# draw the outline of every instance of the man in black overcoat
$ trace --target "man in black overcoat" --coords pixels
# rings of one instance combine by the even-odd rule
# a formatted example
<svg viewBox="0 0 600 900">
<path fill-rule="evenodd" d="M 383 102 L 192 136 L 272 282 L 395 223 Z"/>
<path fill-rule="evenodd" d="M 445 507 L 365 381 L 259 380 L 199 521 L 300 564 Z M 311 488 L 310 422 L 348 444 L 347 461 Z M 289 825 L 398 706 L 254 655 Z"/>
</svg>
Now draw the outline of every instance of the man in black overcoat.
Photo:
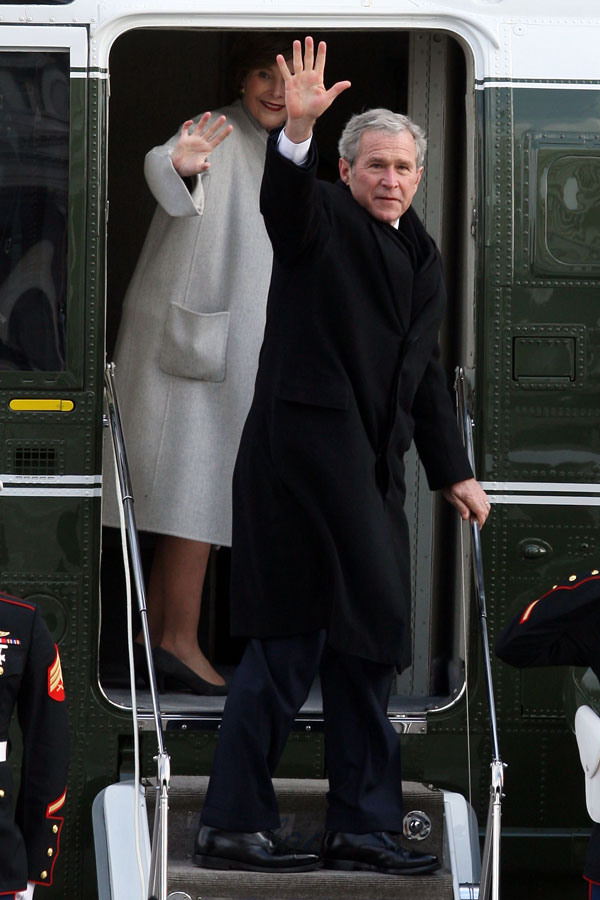
<svg viewBox="0 0 600 900">
<path fill-rule="evenodd" d="M 349 82 L 324 89 L 325 45 L 321 43 L 315 60 L 312 38 L 306 38 L 304 61 L 299 40 L 293 43 L 293 76 L 280 56 L 288 116 L 284 131 L 269 136 L 260 205 L 275 253 L 266 324 L 253 403 L 244 429 L 235 470 L 231 591 L 233 633 L 251 637 L 229 693 L 194 858 L 197 865 L 297 872 L 321 864 L 317 855 L 293 853 L 271 837 L 280 822 L 271 779 L 296 714 L 319 671 L 323 696 L 329 787 L 327 821 L 322 853 L 326 866 L 403 873 L 430 871 L 440 865 L 435 857 L 400 849 L 389 835 L 402 830 L 402 782 L 399 739 L 386 715 L 394 671 L 410 664 L 410 571 L 408 531 L 403 506 L 405 493 L 403 455 L 414 438 L 432 490 L 442 489 L 465 518 L 473 513 L 483 526 L 490 505 L 472 474 L 459 434 L 437 343 L 445 296 L 439 253 L 410 207 L 421 176 L 425 141 L 420 129 L 405 117 L 380 109 L 352 119 L 340 140 L 340 181 L 333 185 L 316 180 L 317 154 L 312 137 L 313 124 Z"/>
<path fill-rule="evenodd" d="M 600 569 L 594 569 L 587 572 L 571 574 L 540 595 L 505 625 L 495 644 L 495 652 L 505 663 L 521 668 L 562 665 L 590 667 L 600 681 Z M 590 898 L 600 900 L 600 824 L 596 823 L 590 839 L 583 876 L 590 882 Z"/>
<path fill-rule="evenodd" d="M 0 593 L 0 895 L 7 900 L 30 900 L 36 885 L 51 885 L 59 848 L 65 799 L 69 752 L 67 711 L 59 652 L 38 609 L 33 603 Z M 9 724 L 16 707 L 23 740 L 19 794 L 15 805 L 9 757 Z"/>
</svg>

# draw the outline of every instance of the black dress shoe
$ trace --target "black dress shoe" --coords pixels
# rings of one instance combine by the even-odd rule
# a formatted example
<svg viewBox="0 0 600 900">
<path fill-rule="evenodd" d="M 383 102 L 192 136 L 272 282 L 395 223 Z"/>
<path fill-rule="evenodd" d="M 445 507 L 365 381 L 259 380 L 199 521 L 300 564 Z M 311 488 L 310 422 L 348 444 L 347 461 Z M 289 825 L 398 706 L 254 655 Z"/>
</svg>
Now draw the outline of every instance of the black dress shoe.
<svg viewBox="0 0 600 900">
<path fill-rule="evenodd" d="M 168 689 L 179 690 L 189 690 L 198 695 L 225 696 L 228 692 L 229 684 L 217 685 L 203 679 L 171 653 L 158 646 L 153 652 L 156 677 L 159 691 L 163 692 Z"/>
<path fill-rule="evenodd" d="M 326 832 L 322 841 L 321 852 L 325 866 L 330 869 L 372 871 L 388 874 L 405 875 L 418 874 L 435 871 L 441 864 L 435 855 L 404 849 L 393 840 L 388 832 L 378 832 L 362 834 L 335 832 Z"/>
<path fill-rule="evenodd" d="M 309 871 L 321 867 L 321 860 L 317 854 L 297 852 L 286 847 L 269 831 L 261 831 L 252 833 L 227 831 L 202 824 L 196 838 L 193 861 L 197 866 L 214 869 L 288 873 Z"/>
</svg>

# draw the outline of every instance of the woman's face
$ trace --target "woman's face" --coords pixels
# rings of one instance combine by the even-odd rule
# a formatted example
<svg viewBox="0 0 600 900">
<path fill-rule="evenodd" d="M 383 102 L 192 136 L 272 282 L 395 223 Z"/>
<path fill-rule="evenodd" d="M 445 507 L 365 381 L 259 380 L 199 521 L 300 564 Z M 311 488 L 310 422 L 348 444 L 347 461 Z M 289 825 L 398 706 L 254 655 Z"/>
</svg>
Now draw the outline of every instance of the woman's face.
<svg viewBox="0 0 600 900">
<path fill-rule="evenodd" d="M 264 129 L 271 130 L 283 124 L 286 119 L 286 110 L 284 98 L 284 82 L 276 62 L 272 66 L 253 69 L 246 75 L 242 86 L 245 91 L 242 98 L 245 107 Z"/>
</svg>

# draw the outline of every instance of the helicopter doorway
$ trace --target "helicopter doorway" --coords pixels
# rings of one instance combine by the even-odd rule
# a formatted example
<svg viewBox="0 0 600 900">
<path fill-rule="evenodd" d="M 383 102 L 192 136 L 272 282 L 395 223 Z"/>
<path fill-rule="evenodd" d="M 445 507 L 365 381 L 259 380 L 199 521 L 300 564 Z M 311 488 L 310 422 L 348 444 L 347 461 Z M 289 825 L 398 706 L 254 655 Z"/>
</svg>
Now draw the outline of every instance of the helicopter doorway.
<svg viewBox="0 0 600 900">
<path fill-rule="evenodd" d="M 474 101 L 468 76 L 469 62 L 457 40 L 442 32 L 362 31 L 329 31 L 313 35 L 328 42 L 327 81 L 351 79 L 353 88 L 342 94 L 317 126 L 322 178 L 337 178 L 337 137 L 351 113 L 380 106 L 407 113 L 425 128 L 429 141 L 425 172 L 413 204 L 441 248 L 448 289 L 448 308 L 441 335 L 442 354 L 450 382 L 456 364 L 473 364 L 473 332 L 474 253 L 471 229 L 475 175 Z M 174 135 L 185 119 L 228 102 L 226 64 L 228 49 L 237 32 L 159 29 L 127 31 L 115 42 L 110 55 L 111 94 L 109 112 L 108 193 L 110 208 L 108 240 L 107 360 L 111 360 L 126 292 L 156 204 L 142 177 L 145 152 Z M 464 681 L 464 648 L 458 556 L 459 528 L 455 514 L 442 499 L 431 495 L 422 469 L 412 449 L 407 459 L 407 511 L 412 545 L 412 589 L 413 663 L 397 680 L 389 712 L 424 714 L 428 709 L 444 707 L 460 694 Z M 115 529 L 104 528 L 101 597 L 100 681 L 105 694 L 118 705 L 127 705 L 125 620 L 119 537 Z M 228 637 L 228 548 L 213 552 L 204 593 L 200 631 L 201 647 L 217 666 L 236 666 L 243 644 Z M 163 711 L 217 718 L 224 699 L 170 694 L 160 699 Z M 140 534 L 145 570 L 150 568 L 156 535 Z M 319 715 L 319 692 L 310 697 L 307 714 Z"/>
</svg>

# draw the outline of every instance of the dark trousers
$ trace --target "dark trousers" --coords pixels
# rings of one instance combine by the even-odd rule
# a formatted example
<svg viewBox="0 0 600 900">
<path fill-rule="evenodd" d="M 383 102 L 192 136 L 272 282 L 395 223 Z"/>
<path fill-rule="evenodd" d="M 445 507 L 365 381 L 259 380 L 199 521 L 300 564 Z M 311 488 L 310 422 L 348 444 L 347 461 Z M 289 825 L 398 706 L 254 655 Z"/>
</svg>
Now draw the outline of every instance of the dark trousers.
<svg viewBox="0 0 600 900">
<path fill-rule="evenodd" d="M 201 818 L 202 823 L 227 830 L 252 832 L 279 828 L 279 813 L 271 779 L 279 761 L 296 714 L 307 698 L 312 683 L 319 670 L 323 697 L 326 756 L 329 780 L 328 809 L 325 826 L 328 830 L 358 833 L 386 830 L 402 831 L 402 784 L 400 740 L 387 718 L 387 707 L 395 668 L 338 652 L 326 645 L 326 631 L 320 630 L 305 635 L 250 641 L 233 680 L 224 711 L 206 801 Z"/>
</svg>

